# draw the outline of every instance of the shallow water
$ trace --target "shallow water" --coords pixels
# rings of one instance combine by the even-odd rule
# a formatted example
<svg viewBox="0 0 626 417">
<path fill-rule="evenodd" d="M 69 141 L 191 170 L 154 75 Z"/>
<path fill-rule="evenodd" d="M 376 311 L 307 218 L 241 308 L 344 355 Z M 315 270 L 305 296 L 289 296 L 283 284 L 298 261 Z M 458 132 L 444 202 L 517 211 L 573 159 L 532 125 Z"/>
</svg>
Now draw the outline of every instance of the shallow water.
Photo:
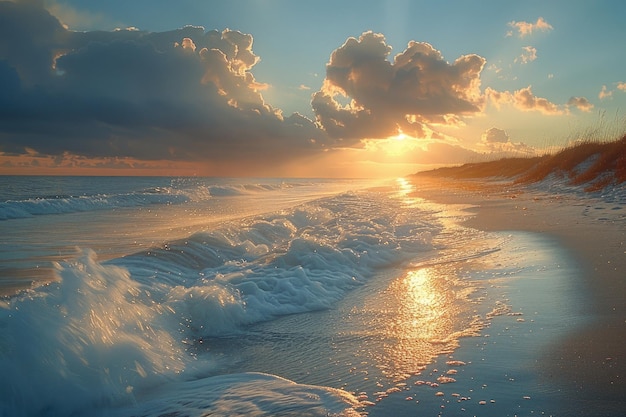
<svg viewBox="0 0 626 417">
<path fill-rule="evenodd" d="M 7 293 L 28 282 L 50 283 L 5 299 L 0 310 L 0 392 L 0 415 L 203 415 L 207 412 L 222 415 L 402 415 L 422 412 L 455 415 L 463 409 L 484 415 L 528 415 L 561 410 L 564 393 L 542 380 L 541 370 L 532 367 L 541 351 L 579 321 L 572 303 L 579 291 L 572 287 L 575 265 L 555 242 L 530 234 L 491 235 L 458 226 L 458 219 L 466 214 L 411 197 L 412 185 L 402 179 L 378 188 L 367 181 L 174 179 L 82 179 L 39 179 L 15 178 L 0 226 L 7 235 L 2 247 L 2 279 Z M 47 204 L 47 212 L 34 213 L 32 201 Z M 85 198 L 98 203 L 84 205 Z"/>
</svg>

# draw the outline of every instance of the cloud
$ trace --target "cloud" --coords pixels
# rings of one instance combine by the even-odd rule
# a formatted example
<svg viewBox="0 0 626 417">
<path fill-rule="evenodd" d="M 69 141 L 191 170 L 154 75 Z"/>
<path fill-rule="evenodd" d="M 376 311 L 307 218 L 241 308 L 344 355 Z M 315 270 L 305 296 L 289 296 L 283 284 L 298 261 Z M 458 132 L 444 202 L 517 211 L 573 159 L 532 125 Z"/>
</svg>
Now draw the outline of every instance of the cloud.
<svg viewBox="0 0 626 417">
<path fill-rule="evenodd" d="M 311 95 L 315 121 L 297 113 L 286 116 L 262 97 L 268 86 L 252 74 L 260 59 L 253 50 L 253 36 L 234 30 L 216 31 L 193 26 L 162 32 L 147 32 L 133 28 L 109 31 L 70 31 L 37 0 L 14 2 L 0 2 L 0 157 L 18 167 L 21 156 L 40 166 L 124 168 L 142 167 L 152 169 L 168 160 L 187 169 L 200 165 L 224 168 L 236 166 L 240 174 L 268 171 L 285 163 L 294 168 L 299 162 L 321 160 L 331 153 L 340 159 L 339 150 L 352 146 L 354 154 L 364 150 L 364 138 L 379 141 L 403 131 L 443 159 L 456 148 L 459 157 L 476 155 L 453 144 L 437 144 L 436 125 L 461 125 L 466 118 L 483 112 L 487 103 L 512 106 L 523 111 L 538 111 L 544 114 L 565 114 L 569 109 L 534 95 L 529 87 L 512 92 L 481 91 L 481 75 L 486 59 L 474 54 L 464 55 L 449 63 L 430 43 L 411 41 L 403 51 L 393 56 L 383 35 L 370 32 L 351 38 L 331 53 L 321 89 Z M 568 104 L 584 110 L 584 98 L 575 98 Z M 529 62 L 536 53 L 533 47 L 524 50 Z M 510 141 L 490 141 L 491 145 L 514 146 Z"/>
<path fill-rule="evenodd" d="M 431 164 L 446 165 L 467 163 L 468 161 L 475 162 L 487 161 L 513 157 L 536 156 L 537 152 L 535 148 L 523 143 L 514 143 L 509 140 L 502 142 L 498 141 L 490 142 L 482 142 L 478 144 L 477 149 L 470 149 L 457 144 L 444 141 L 434 141 L 428 144 L 423 152 L 417 152 L 412 162 L 419 164 Z"/>
<path fill-rule="evenodd" d="M 614 91 L 615 90 L 609 90 L 607 86 L 603 85 L 598 95 L 598 98 L 602 100 L 606 99 L 610 99 L 613 97 Z M 616 88 L 616 89 L 621 91 L 626 92 L 626 82 L 618 82 L 614 84 Z"/>
<path fill-rule="evenodd" d="M 551 102 L 545 98 L 537 97 L 532 93 L 531 86 L 517 90 L 512 93 L 508 91 L 499 92 L 488 87 L 485 91 L 485 95 L 492 104 L 499 108 L 504 104 L 509 104 L 522 111 L 537 111 L 546 115 L 561 115 L 566 113 L 566 109 Z"/>
<path fill-rule="evenodd" d="M 481 138 L 484 143 L 504 143 L 509 142 L 510 139 L 508 134 L 504 130 L 494 127 L 489 129 L 482 134 Z"/>
<path fill-rule="evenodd" d="M 263 100 L 262 92 L 266 85 L 257 81 L 251 71 L 259 60 L 252 50 L 253 36 L 232 30 L 206 32 L 202 27 L 187 27 L 172 31 L 155 33 L 132 30 L 105 32 L 71 32 L 46 10 L 29 2 L 17 3 L 0 2 L 0 87 L 4 88 L 0 100 L 0 152 L 24 155 L 29 148 L 40 154 L 55 155 L 72 154 L 91 158 L 124 157 L 152 160 L 205 161 L 207 165 L 229 161 L 243 161 L 247 166 L 274 165 L 289 157 L 295 158 L 324 150 L 332 143 L 325 132 L 304 116 L 296 114 L 286 117 Z"/>
<path fill-rule="evenodd" d="M 54 0 L 44 0 L 44 4 L 46 9 L 61 22 L 62 25 L 66 28 L 74 30 L 87 30 L 91 28 L 98 27 L 100 28 L 107 27 L 113 28 L 122 26 L 120 22 L 115 22 L 110 20 L 103 13 L 93 13 L 82 10 L 79 10 L 68 5 Z"/>
<path fill-rule="evenodd" d="M 522 53 L 519 57 L 514 60 L 514 62 L 521 62 L 522 64 L 526 64 L 533 61 L 537 59 L 537 49 L 531 46 L 526 46 L 522 48 L 523 52 Z"/>
<path fill-rule="evenodd" d="M 536 155 L 536 149 L 522 142 L 514 143 L 506 131 L 498 128 L 492 127 L 484 132 L 481 136 L 481 142 L 478 147 L 487 151 L 485 155 L 489 159 L 493 159 L 506 157 L 532 156 Z"/>
<path fill-rule="evenodd" d="M 603 85 L 601 90 L 598 95 L 598 98 L 602 100 L 610 98 L 613 96 L 613 91 L 608 90 L 606 85 Z"/>
<path fill-rule="evenodd" d="M 33 86 L 50 76 L 53 57 L 61 51 L 68 37 L 68 33 L 58 20 L 40 7 L 33 1 L 26 2 L 0 2 L 0 59 L 9 62 L 19 74 L 21 83 L 27 86 Z"/>
<path fill-rule="evenodd" d="M 545 21 L 543 17 L 539 17 L 535 23 L 522 21 L 518 22 L 514 21 L 509 22 L 508 25 L 518 32 L 518 36 L 521 38 L 531 35 L 533 32 L 540 31 L 544 32 L 552 30 L 553 28 L 550 24 Z M 507 33 L 507 36 L 512 36 L 513 32 L 511 31 Z"/>
<path fill-rule="evenodd" d="M 568 101 L 567 105 L 570 106 L 575 107 L 582 111 L 586 112 L 590 112 L 593 108 L 593 104 L 588 101 L 589 100 L 584 97 L 571 97 Z"/>
<path fill-rule="evenodd" d="M 394 57 L 392 62 L 388 60 L 391 50 L 383 35 L 365 31 L 358 39 L 350 38 L 340 47 L 333 52 L 326 67 L 326 76 L 322 89 L 313 95 L 312 104 L 318 122 L 332 137 L 347 140 L 357 140 L 363 138 L 383 138 L 395 134 L 400 129 L 407 131 L 419 131 L 424 123 L 452 123 L 461 116 L 479 112 L 484 104 L 480 89 L 480 74 L 486 60 L 478 55 L 462 55 L 451 64 L 445 61 L 441 53 L 427 43 L 411 41 L 405 50 Z"/>
</svg>

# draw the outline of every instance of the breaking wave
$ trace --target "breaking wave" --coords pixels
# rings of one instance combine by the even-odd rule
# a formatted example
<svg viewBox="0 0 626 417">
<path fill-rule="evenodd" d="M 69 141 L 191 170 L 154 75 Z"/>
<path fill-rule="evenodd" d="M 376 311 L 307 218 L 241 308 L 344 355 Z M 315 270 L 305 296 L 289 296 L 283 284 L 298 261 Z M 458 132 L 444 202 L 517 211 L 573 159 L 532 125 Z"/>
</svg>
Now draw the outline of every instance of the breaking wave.
<svg viewBox="0 0 626 417">
<path fill-rule="evenodd" d="M 198 376 L 210 374 L 211 360 L 210 352 L 197 357 L 193 346 L 200 341 L 246 331 L 247 326 L 285 315 L 329 308 L 349 291 L 375 277 L 378 270 L 433 256 L 432 236 L 439 232 L 439 225 L 423 211 L 381 193 L 354 192 L 315 201 L 284 211 L 228 223 L 216 230 L 198 233 L 160 247 L 103 262 L 90 249 L 83 249 L 75 260 L 55 265 L 59 281 L 8 300 L 0 311 L 0 415 L 93 415 L 96 410 L 137 406 L 145 410 L 157 401 L 159 409 L 168 408 L 153 393 L 165 384 L 184 386 L 191 379 L 211 396 L 236 387 L 249 390 L 254 386 L 281 393 L 270 410 L 280 410 L 287 395 L 306 410 L 315 397 L 323 410 L 351 410 L 353 405 L 349 394 L 325 388 L 302 386 L 276 377 L 245 374 L 239 376 L 213 375 L 209 379 Z M 260 404 L 233 403 L 231 411 Z M 258 397 L 263 404 L 270 400 Z"/>
<path fill-rule="evenodd" d="M 181 204 L 206 200 L 212 197 L 221 197 L 251 195 L 257 193 L 276 191 L 306 185 L 295 182 L 239 183 L 216 184 L 204 179 L 183 178 L 174 180 L 168 185 L 153 186 L 121 193 L 116 191 L 108 192 L 95 192 L 91 189 L 79 194 L 62 193 L 54 195 L 42 195 L 37 197 L 19 198 L 19 195 L 0 201 L 0 220 L 18 219 L 41 215 L 59 214 L 149 206 L 154 205 L 164 205 Z"/>
</svg>

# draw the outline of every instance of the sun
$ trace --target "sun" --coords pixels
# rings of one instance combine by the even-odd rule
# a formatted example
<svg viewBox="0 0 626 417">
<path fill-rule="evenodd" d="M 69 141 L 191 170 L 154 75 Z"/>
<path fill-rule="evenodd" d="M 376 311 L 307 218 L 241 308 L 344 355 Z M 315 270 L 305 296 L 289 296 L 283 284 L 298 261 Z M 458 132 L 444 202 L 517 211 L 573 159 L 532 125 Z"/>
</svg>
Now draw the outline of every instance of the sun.
<svg viewBox="0 0 626 417">
<path fill-rule="evenodd" d="M 401 129 L 398 129 L 398 134 L 394 136 L 389 137 L 389 139 L 393 139 L 398 141 L 402 141 L 409 138 L 409 136 L 404 133 Z"/>
</svg>

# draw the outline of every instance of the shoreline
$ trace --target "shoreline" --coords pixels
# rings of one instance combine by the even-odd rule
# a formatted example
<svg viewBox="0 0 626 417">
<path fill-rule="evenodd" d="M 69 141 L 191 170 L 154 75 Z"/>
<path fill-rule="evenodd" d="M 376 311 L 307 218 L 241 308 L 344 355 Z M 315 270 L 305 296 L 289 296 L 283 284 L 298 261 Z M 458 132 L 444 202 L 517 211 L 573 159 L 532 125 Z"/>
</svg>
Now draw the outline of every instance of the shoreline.
<svg viewBox="0 0 626 417">
<path fill-rule="evenodd" d="M 595 403 L 612 411 L 626 409 L 626 356 L 626 307 L 624 300 L 626 287 L 626 208 L 596 200 L 561 194 L 553 195 L 493 182 L 468 181 L 418 176 L 411 178 L 418 196 L 437 203 L 472 205 L 471 216 L 463 222 L 465 226 L 487 232 L 522 231 L 550 235 L 578 259 L 582 268 L 580 290 L 587 304 L 579 306 L 581 317 L 586 322 L 567 335 L 543 357 L 539 358 L 546 378 L 574 393 L 578 400 Z"/>
</svg>

